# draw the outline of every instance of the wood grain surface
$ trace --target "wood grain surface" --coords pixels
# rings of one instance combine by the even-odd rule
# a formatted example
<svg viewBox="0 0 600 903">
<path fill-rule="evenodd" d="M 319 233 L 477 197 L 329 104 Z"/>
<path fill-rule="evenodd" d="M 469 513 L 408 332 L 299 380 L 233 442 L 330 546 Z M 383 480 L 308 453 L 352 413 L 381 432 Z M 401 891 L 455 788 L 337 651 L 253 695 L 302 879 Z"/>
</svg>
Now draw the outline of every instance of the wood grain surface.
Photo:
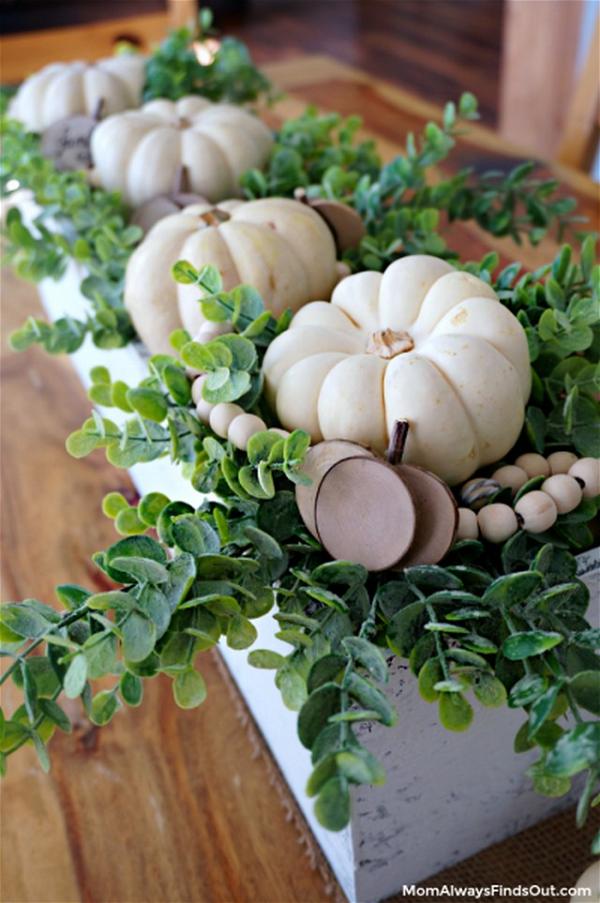
<svg viewBox="0 0 600 903">
<path fill-rule="evenodd" d="M 9 762 L 9 775 L 2 787 L 2 872 L 0 895 L 5 903 L 286 903 L 337 900 L 340 893 L 216 655 L 205 657 L 203 669 L 209 688 L 209 699 L 199 711 L 181 712 L 172 704 L 169 683 L 158 678 L 148 686 L 143 707 L 120 714 L 108 727 L 98 730 L 80 718 L 72 736 L 58 736 L 52 743 L 52 772 L 43 776 L 29 749 Z M 66 455 L 63 439 L 86 418 L 90 406 L 66 358 L 51 358 L 37 348 L 19 355 L 8 352 L 4 339 L 0 356 L 2 372 L 2 470 L 3 600 L 33 596 L 51 602 L 53 585 L 67 581 L 100 587 L 103 583 L 88 561 L 91 553 L 115 540 L 112 525 L 99 513 L 102 496 L 109 490 L 132 491 L 127 475 L 108 466 L 100 452 L 76 463 Z M 397 151 L 407 132 L 438 111 L 408 94 L 321 56 L 276 65 L 270 73 L 289 94 L 272 118 L 298 113 L 306 102 L 364 116 L 366 132 L 378 136 L 387 159 Z M 472 260 L 491 247 L 498 247 L 504 257 L 535 266 L 555 250 L 550 239 L 537 251 L 496 242 L 472 225 L 453 227 L 454 245 Z M 520 156 L 484 129 L 476 128 L 458 149 L 454 165 L 503 166 Z M 7 332 L 40 310 L 35 289 L 18 281 L 5 270 L 2 283 L 3 329 Z M 553 838 L 537 846 L 534 876 L 540 883 L 557 859 L 553 847 L 562 829 L 571 838 L 574 830 L 571 814 L 523 836 Z M 598 217 L 596 190 L 585 177 L 564 169 L 560 173 L 588 216 Z M 474 859 L 464 875 L 502 883 L 502 856 L 489 851 Z M 581 835 L 570 861 L 570 877 L 582 870 L 588 858 L 586 837 Z M 516 852 L 505 857 L 510 875 Z"/>
</svg>

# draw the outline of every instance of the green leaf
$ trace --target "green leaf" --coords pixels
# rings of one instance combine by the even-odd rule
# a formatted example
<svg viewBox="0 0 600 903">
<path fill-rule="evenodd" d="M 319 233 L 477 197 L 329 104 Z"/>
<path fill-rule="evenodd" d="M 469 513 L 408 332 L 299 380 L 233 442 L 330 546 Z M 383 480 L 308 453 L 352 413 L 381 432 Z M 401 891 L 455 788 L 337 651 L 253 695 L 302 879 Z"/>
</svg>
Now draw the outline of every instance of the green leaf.
<svg viewBox="0 0 600 903">
<path fill-rule="evenodd" d="M 358 784 L 368 784 L 376 786 L 384 785 L 386 778 L 385 772 L 378 760 L 367 750 L 362 747 L 357 747 L 351 751 L 341 751 L 336 756 L 336 764 L 339 772 L 347 778 L 350 782 Z"/>
<path fill-rule="evenodd" d="M 159 492 L 151 492 L 144 496 L 140 501 L 138 507 L 138 516 L 143 523 L 149 526 L 156 526 L 159 517 L 161 513 L 170 501 L 168 497 Z"/>
<path fill-rule="evenodd" d="M 418 632 L 426 616 L 425 605 L 422 601 L 416 601 L 407 605 L 394 615 L 389 624 L 386 637 L 389 646 L 393 652 L 402 657 L 407 657 L 418 638 Z"/>
<path fill-rule="evenodd" d="M 197 707 L 203 703 L 206 697 L 207 693 L 206 685 L 201 675 L 191 667 L 179 673 L 178 673 L 173 682 L 173 692 L 175 701 L 180 708 L 187 709 L 191 709 Z"/>
<path fill-rule="evenodd" d="M 46 718 L 50 720 L 54 724 L 61 730 L 66 733 L 70 733 L 72 729 L 71 721 L 61 707 L 53 699 L 39 699 L 39 705 L 41 710 Z"/>
<path fill-rule="evenodd" d="M 553 648 L 563 641 L 561 634 L 552 631 L 532 630 L 514 633 L 504 641 L 502 649 L 504 655 L 509 659 L 513 661 L 517 661 L 541 654 Z"/>
<path fill-rule="evenodd" d="M 349 654 L 370 673 L 372 677 L 378 681 L 383 683 L 387 682 L 389 676 L 387 662 L 380 649 L 372 643 L 365 639 L 360 637 L 347 637 L 342 640 L 342 645 Z"/>
<path fill-rule="evenodd" d="M 365 708 L 377 712 L 382 723 L 388 726 L 392 726 L 397 723 L 398 718 L 397 713 L 383 692 L 376 687 L 367 680 L 355 672 L 350 672 L 346 681 L 347 690 L 352 697 L 361 705 Z"/>
<path fill-rule="evenodd" d="M 34 639 L 44 635 L 51 627 L 51 623 L 37 611 L 29 607 L 24 603 L 5 603 L 0 606 L 0 624 L 5 628 L 23 638 Z"/>
<path fill-rule="evenodd" d="M 133 409 L 144 418 L 158 423 L 162 422 L 166 417 L 168 412 L 168 406 L 164 397 L 160 392 L 144 387 L 135 388 L 129 389 L 126 396 L 129 404 Z"/>
<path fill-rule="evenodd" d="M 545 691 L 547 687 L 547 679 L 538 675 L 533 674 L 531 675 L 526 675 L 513 685 L 510 691 L 508 703 L 509 707 L 516 708 L 526 706 L 538 699 Z"/>
<path fill-rule="evenodd" d="M 66 697 L 72 699 L 76 698 L 83 692 L 87 678 L 87 662 L 85 657 L 82 653 L 78 653 L 71 661 L 63 678 L 63 687 Z"/>
<path fill-rule="evenodd" d="M 272 669 L 276 670 L 282 666 L 286 660 L 282 655 L 270 650 L 253 650 L 248 655 L 248 663 L 254 667 L 261 669 Z"/>
<path fill-rule="evenodd" d="M 152 584 L 160 584 L 165 582 L 168 578 L 168 572 L 165 566 L 150 558 L 138 557 L 117 557 L 111 558 L 111 566 L 129 575 L 129 577 L 139 582 L 148 582 Z"/>
<path fill-rule="evenodd" d="M 588 722 L 578 725 L 563 735 L 557 743 L 555 748 L 549 752 L 545 765 L 545 771 L 550 775 L 556 777 L 570 777 L 591 766 L 595 766 L 600 758 L 600 722 Z"/>
<path fill-rule="evenodd" d="M 299 711 L 307 699 L 307 689 L 305 680 L 292 665 L 286 662 L 286 664 L 279 668 L 275 676 L 275 683 L 281 694 L 285 706 L 293 711 Z"/>
<path fill-rule="evenodd" d="M 95 725 L 104 726 L 109 722 L 120 707 L 119 700 L 114 691 L 102 690 L 93 699 L 90 713 L 90 718 Z"/>
<path fill-rule="evenodd" d="M 227 643 L 230 648 L 237 649 L 244 649 L 249 647 L 256 639 L 258 635 L 257 631 L 253 624 L 247 618 L 240 614 L 236 614 L 229 620 L 227 628 Z"/>
<path fill-rule="evenodd" d="M 134 662 L 142 661 L 152 652 L 156 639 L 156 628 L 153 622 L 146 616 L 136 611 L 131 611 L 120 625 L 125 656 L 127 660 Z"/>
<path fill-rule="evenodd" d="M 143 683 L 139 676 L 129 671 L 125 671 L 120 678 L 119 688 L 123 701 L 128 705 L 135 708 L 141 704 L 143 697 Z"/>
<path fill-rule="evenodd" d="M 459 693 L 442 693 L 439 699 L 438 706 L 440 722 L 446 729 L 457 732 L 461 732 L 468 729 L 473 719 L 473 709 L 467 700 Z"/>
<path fill-rule="evenodd" d="M 102 503 L 102 512 L 108 517 L 112 519 L 116 518 L 120 511 L 129 508 L 129 504 L 123 495 L 118 492 L 111 492 L 104 496 Z"/>
<path fill-rule="evenodd" d="M 307 678 L 307 688 L 311 693 L 320 686 L 326 683 L 336 682 L 335 680 L 347 663 L 347 659 L 343 656 L 333 653 L 329 653 L 316 660 L 312 665 Z"/>
<path fill-rule="evenodd" d="M 314 690 L 303 705 L 300 711 L 297 725 L 298 735 L 301 742 L 309 750 L 320 732 L 326 725 L 330 716 L 335 714 L 339 710 L 340 704 L 340 687 L 332 683 L 326 683 Z"/>
<path fill-rule="evenodd" d="M 437 658 L 431 658 L 424 663 L 419 671 L 418 678 L 418 688 L 421 696 L 427 703 L 432 703 L 438 700 L 439 696 L 439 692 L 435 689 L 435 685 L 442 680 L 443 676 L 442 668 Z"/>
<path fill-rule="evenodd" d="M 600 671 L 587 670 L 575 675 L 570 682 L 570 690 L 577 704 L 588 711 L 596 715 L 600 716 Z"/>
<path fill-rule="evenodd" d="M 346 827 L 350 819 L 350 798 L 347 780 L 342 776 L 336 776 L 327 781 L 321 789 L 315 805 L 315 814 L 320 824 L 328 830 L 339 831 Z"/>
<path fill-rule="evenodd" d="M 510 574 L 500 577 L 493 581 L 485 591 L 481 601 L 485 605 L 497 607 L 513 607 L 526 601 L 542 585 L 543 577 L 541 573 L 534 571 L 527 572 Z"/>
<path fill-rule="evenodd" d="M 529 739 L 533 739 L 550 716 L 561 688 L 560 684 L 556 683 L 551 685 L 548 689 L 531 704 L 529 718 L 529 726 L 528 735 Z"/>
</svg>

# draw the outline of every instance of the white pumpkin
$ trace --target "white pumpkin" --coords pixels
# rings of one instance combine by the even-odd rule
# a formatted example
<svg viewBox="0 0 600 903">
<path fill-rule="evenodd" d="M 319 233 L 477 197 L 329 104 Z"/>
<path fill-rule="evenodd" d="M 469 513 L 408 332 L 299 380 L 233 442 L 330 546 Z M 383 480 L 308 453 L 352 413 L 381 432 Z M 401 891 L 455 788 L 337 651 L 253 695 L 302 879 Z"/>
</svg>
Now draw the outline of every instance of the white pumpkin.
<svg viewBox="0 0 600 903">
<path fill-rule="evenodd" d="M 240 195 L 239 178 L 249 168 L 264 167 L 273 143 L 271 132 L 262 121 L 243 108 L 225 104 L 213 104 L 199 96 L 189 96 L 175 102 L 164 99 L 152 100 L 138 110 L 117 114 L 102 122 L 92 135 L 91 147 L 97 180 L 106 190 L 120 190 L 126 203 L 136 207 L 153 197 L 170 192 L 181 167 L 186 166 L 188 181 L 187 190 L 202 195 L 212 202 Z"/>
<path fill-rule="evenodd" d="M 216 209 L 207 204 L 192 205 L 159 221 L 150 231 L 129 259 L 126 274 L 125 303 L 138 333 L 151 352 L 173 353 L 168 340 L 170 333 L 183 325 L 194 337 L 205 321 L 198 300 L 201 293 L 197 287 L 175 284 L 170 272 L 172 265 L 181 258 L 200 268 L 208 263 L 216 266 L 221 274 L 226 291 L 241 283 L 252 285 L 261 295 L 267 308 L 277 316 L 289 307 L 295 311 L 308 302 L 318 298 L 329 298 L 338 278 L 335 244 L 331 232 L 319 215 L 309 207 L 291 199 L 271 198 L 246 202 L 230 200 L 221 203 Z"/>
<path fill-rule="evenodd" d="M 410 425 L 404 460 L 431 470 L 451 484 L 467 479 L 478 467 L 497 461 L 514 445 L 524 422 L 524 406 L 530 391 L 530 368 L 526 334 L 517 319 L 502 305 L 489 285 L 437 258 L 418 254 L 395 262 L 384 273 L 366 272 L 344 278 L 335 290 L 330 303 L 318 301 L 302 308 L 292 321 L 291 328 L 272 342 L 263 361 L 267 394 L 283 427 L 307 429 L 315 443 L 323 439 L 346 439 L 383 452 L 395 421 L 407 419 Z"/>
<path fill-rule="evenodd" d="M 140 55 L 120 55 L 93 63 L 78 62 L 58 63 L 46 66 L 26 79 L 11 102 L 9 110 L 10 115 L 22 121 L 29 131 L 40 132 L 59 120 L 77 114 L 93 115 L 96 111 L 99 101 L 103 100 L 102 115 L 106 116 L 139 106 L 145 77 L 145 61 Z"/>
</svg>

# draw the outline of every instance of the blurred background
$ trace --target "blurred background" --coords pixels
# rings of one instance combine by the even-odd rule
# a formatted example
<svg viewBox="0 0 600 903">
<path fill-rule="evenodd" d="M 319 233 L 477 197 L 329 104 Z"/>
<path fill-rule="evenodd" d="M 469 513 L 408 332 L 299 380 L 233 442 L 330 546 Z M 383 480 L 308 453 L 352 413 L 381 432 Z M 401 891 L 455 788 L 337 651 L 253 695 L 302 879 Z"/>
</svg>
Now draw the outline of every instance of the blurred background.
<svg viewBox="0 0 600 903">
<path fill-rule="evenodd" d="M 600 84 L 600 52 L 598 42 L 599 0 L 211 0 L 218 28 L 246 41 L 259 64 L 304 53 L 326 53 L 439 104 L 469 89 L 478 95 L 483 121 L 526 152 L 599 174 L 598 141 L 598 92 Z M 107 44 L 124 38 L 144 48 L 163 35 L 166 22 L 184 24 L 191 4 L 183 0 L 19 0 L 1 0 L 0 12 L 4 44 L 3 81 L 16 81 L 41 65 L 49 46 L 45 29 L 63 30 L 62 59 L 100 56 L 108 51 Z M 99 23 L 84 42 L 69 38 L 70 27 Z"/>
</svg>

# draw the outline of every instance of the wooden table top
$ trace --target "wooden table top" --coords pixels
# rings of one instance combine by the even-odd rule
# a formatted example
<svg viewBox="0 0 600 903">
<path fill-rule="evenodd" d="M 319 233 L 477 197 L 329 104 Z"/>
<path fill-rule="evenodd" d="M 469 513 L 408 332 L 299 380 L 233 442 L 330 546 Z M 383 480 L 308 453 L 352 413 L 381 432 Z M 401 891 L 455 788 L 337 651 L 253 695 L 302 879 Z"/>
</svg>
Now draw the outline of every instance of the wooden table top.
<svg viewBox="0 0 600 903">
<path fill-rule="evenodd" d="M 182 712 L 172 704 L 169 681 L 158 678 L 147 687 L 143 707 L 119 714 L 109 726 L 98 730 L 79 717 L 73 735 L 59 735 L 52 743 L 52 772 L 44 776 L 29 748 L 11 760 L 2 789 L 2 900 L 6 903 L 110 903 L 285 903 L 336 900 L 341 894 L 216 654 L 202 664 L 209 688 L 209 699 L 198 711 Z M 20 355 L 9 352 L 4 341 L 0 352 L 3 384 L 2 451 L 4 600 L 35 597 L 51 602 L 54 584 L 71 581 L 98 588 L 102 580 L 90 564 L 90 553 L 115 541 L 114 531 L 99 509 L 103 495 L 110 490 L 133 491 L 127 475 L 110 467 L 100 452 L 75 463 L 64 450 L 64 438 L 84 420 L 91 407 L 66 357 L 51 358 L 37 348 Z M 269 75 L 288 94 L 271 115 L 275 121 L 300 113 L 308 101 L 324 108 L 363 115 L 365 132 L 376 137 L 386 160 L 399 151 L 409 130 L 419 131 L 427 119 L 440 116 L 438 110 L 400 90 L 325 57 L 304 57 L 270 66 Z M 453 227 L 453 244 L 470 260 L 492 248 L 531 267 L 549 259 L 556 248 L 551 238 L 535 249 L 495 240 L 471 224 Z M 498 168 L 521 157 L 488 130 L 474 127 L 443 171 L 469 165 Z M 5 271 L 3 279 L 4 329 L 13 330 L 28 314 L 41 314 L 36 291 Z M 597 187 L 583 175 L 554 166 L 548 166 L 579 199 L 581 210 L 597 223 Z M 480 854 L 480 880 L 503 881 L 492 854 Z M 539 844 L 539 883 L 554 856 L 551 843 Z M 577 878 L 587 860 L 587 843 L 581 836 L 581 858 L 571 858 L 569 880 Z"/>
</svg>

